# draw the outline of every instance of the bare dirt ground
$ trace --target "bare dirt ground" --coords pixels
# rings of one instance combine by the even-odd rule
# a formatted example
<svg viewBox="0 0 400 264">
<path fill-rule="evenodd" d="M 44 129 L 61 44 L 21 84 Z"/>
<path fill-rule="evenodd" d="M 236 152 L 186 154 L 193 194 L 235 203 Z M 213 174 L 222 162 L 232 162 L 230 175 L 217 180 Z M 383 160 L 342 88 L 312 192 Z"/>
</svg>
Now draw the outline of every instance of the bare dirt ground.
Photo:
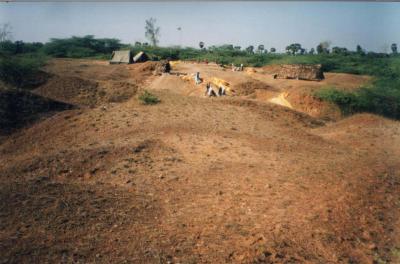
<svg viewBox="0 0 400 264">
<path fill-rule="evenodd" d="M 333 122 L 326 122 L 296 109 L 296 103 L 286 96 L 293 109 L 267 102 L 276 95 L 301 89 L 316 89 L 331 81 L 344 88 L 354 84 L 340 81 L 340 74 L 330 75 L 322 82 L 275 80 L 268 74 L 224 71 L 215 65 L 177 64 L 173 71 L 191 74 L 199 70 L 205 79 L 215 77 L 226 80 L 239 95 L 220 98 L 204 98 L 204 84 L 197 86 L 175 75 L 152 76 L 150 64 L 110 66 L 101 62 L 80 60 L 55 60 L 45 69 L 55 77 L 33 92 L 67 103 L 73 103 L 81 108 L 63 111 L 8 136 L 0 145 L 0 260 L 4 263 L 398 263 L 400 252 L 399 230 L 400 180 L 400 123 L 370 114 L 360 114 Z M 160 104 L 149 106 L 140 104 L 135 94 L 144 87 L 162 99 Z M 115 88 L 125 95 L 124 100 L 107 100 Z M 71 85 L 70 94 L 62 93 L 57 83 Z M 95 97 L 102 89 L 107 95 Z M 248 94 L 243 87 L 254 89 Z M 95 85 L 81 85 L 89 81 Z"/>
</svg>

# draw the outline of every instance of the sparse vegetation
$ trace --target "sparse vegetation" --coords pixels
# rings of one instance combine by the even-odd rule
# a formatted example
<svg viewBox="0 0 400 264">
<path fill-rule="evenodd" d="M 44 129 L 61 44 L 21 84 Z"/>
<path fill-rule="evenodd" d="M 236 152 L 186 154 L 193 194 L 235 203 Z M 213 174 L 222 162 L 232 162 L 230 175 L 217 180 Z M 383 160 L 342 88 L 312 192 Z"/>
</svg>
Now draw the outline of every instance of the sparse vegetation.
<svg viewBox="0 0 400 264">
<path fill-rule="evenodd" d="M 156 26 L 156 20 L 155 18 L 151 18 L 145 21 L 146 24 L 145 27 L 145 35 L 147 39 L 151 42 L 152 46 L 157 46 L 157 45 L 159 41 L 160 29 L 161 28 Z"/>
<path fill-rule="evenodd" d="M 63 58 L 65 57 L 72 58 L 98 57 L 105 54 L 108 59 L 113 51 L 118 50 L 124 46 L 120 43 L 120 40 L 111 38 L 95 39 L 93 35 L 89 35 L 82 37 L 78 37 L 74 36 L 70 38 L 60 39 L 53 38 L 49 42 L 44 45 L 43 50 L 46 54 L 51 56 Z"/>
<path fill-rule="evenodd" d="M 40 69 L 45 63 L 45 57 L 41 56 L 32 56 L 27 55 L 23 56 L 5 56 L 0 58 L 0 80 L 6 83 L 14 86 L 20 88 L 28 88 L 37 84 L 41 82 L 40 77 Z"/>
<path fill-rule="evenodd" d="M 4 23 L 6 24 L 2 24 L 0 28 L 0 42 L 3 42 L 11 39 L 12 37 L 12 29 L 10 24 L 8 23 Z"/>
<path fill-rule="evenodd" d="M 362 108 L 360 104 L 360 99 L 355 92 L 346 92 L 338 90 L 334 87 L 326 87 L 326 88 L 319 90 L 315 93 L 315 96 L 323 100 L 337 104 L 341 109 L 344 114 L 349 114 L 354 112 L 358 109 Z"/>
<path fill-rule="evenodd" d="M 370 75 L 376 78 L 371 86 L 360 89 L 351 93 L 340 91 L 333 91 L 335 87 L 330 87 L 317 94 L 319 98 L 338 104 L 345 113 L 365 111 L 381 114 L 393 118 L 400 118 L 400 87 L 399 82 L 400 68 L 400 58 L 397 52 L 397 46 L 394 42 L 391 46 L 392 54 L 367 52 L 359 44 L 354 51 L 335 46 L 331 50 L 329 41 L 322 42 L 308 52 L 298 43 L 289 45 L 287 49 L 289 54 L 276 53 L 276 49 L 271 47 L 269 53 L 263 52 L 269 49 L 263 45 L 259 45 L 256 53 L 253 44 L 244 49 L 230 44 L 205 47 L 204 41 L 199 43 L 199 48 L 163 47 L 157 47 L 159 28 L 155 27 L 154 20 L 149 20 L 148 27 L 152 31 L 151 44 L 137 42 L 133 45 L 122 44 L 118 39 L 98 39 L 91 35 L 61 39 L 52 39 L 47 43 L 25 43 L 21 41 L 12 42 L 8 40 L 0 43 L 0 79 L 6 82 L 19 87 L 26 86 L 28 81 L 39 69 L 43 62 L 44 55 L 56 57 L 109 59 L 113 50 L 124 48 L 130 48 L 134 54 L 144 50 L 152 60 L 187 60 L 215 62 L 228 65 L 232 63 L 237 65 L 242 64 L 246 66 L 261 66 L 275 64 L 322 64 L 323 71 Z M 13 60 L 7 59 L 13 55 Z"/>
<path fill-rule="evenodd" d="M 316 96 L 320 98 L 337 104 L 341 108 L 344 113 L 348 114 L 358 112 L 371 112 L 386 116 L 391 118 L 400 119 L 400 79 L 399 75 L 400 71 L 400 56 L 383 59 L 375 59 L 375 65 L 371 67 L 368 71 L 371 75 L 375 76 L 375 79 L 371 85 L 359 89 L 353 92 L 349 92 L 338 90 L 333 87 L 328 87 L 318 92 Z M 357 67 L 360 71 L 366 65 Z"/>
<path fill-rule="evenodd" d="M 156 96 L 146 90 L 141 94 L 138 96 L 140 97 L 138 97 L 141 102 L 146 105 L 152 105 L 156 104 L 160 102 L 160 99 Z"/>
</svg>

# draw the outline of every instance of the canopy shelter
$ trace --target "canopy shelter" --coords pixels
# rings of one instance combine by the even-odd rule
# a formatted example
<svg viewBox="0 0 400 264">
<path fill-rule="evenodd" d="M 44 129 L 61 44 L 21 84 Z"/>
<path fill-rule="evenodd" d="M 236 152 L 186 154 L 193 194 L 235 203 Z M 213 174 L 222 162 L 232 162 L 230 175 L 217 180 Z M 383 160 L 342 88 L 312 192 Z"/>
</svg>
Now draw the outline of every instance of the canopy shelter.
<svg viewBox="0 0 400 264">
<path fill-rule="evenodd" d="M 149 60 L 149 58 L 145 52 L 141 51 L 135 55 L 133 59 L 134 64 L 135 63 L 140 62 L 144 62 Z"/>
<path fill-rule="evenodd" d="M 133 60 L 132 55 L 130 50 L 118 50 L 120 51 L 115 51 L 112 53 L 112 57 L 110 61 L 110 64 L 129 64 L 133 62 Z"/>
</svg>

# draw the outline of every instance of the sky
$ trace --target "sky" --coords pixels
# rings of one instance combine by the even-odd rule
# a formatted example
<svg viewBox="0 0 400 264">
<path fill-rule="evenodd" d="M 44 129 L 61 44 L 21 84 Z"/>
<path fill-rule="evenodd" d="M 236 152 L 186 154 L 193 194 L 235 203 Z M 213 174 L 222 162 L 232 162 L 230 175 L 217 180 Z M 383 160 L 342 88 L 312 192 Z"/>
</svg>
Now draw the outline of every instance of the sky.
<svg viewBox="0 0 400 264">
<path fill-rule="evenodd" d="M 279 51 L 283 51 L 288 44 L 297 43 L 308 49 L 315 46 L 322 41 L 330 41 L 332 46 L 341 46 L 354 50 L 358 43 L 368 51 L 389 52 L 391 43 L 400 43 L 400 3 L 352 2 L 224 2 L 121 2 L 117 3 L 103 2 L 56 2 L 50 3 L 42 2 L 30 3 L 0 2 L 0 24 L 11 23 L 14 40 L 22 40 L 26 42 L 45 42 L 52 38 L 63 38 L 73 36 L 93 35 L 100 37 L 118 38 L 124 43 L 145 42 L 144 26 L 146 19 L 152 17 L 157 19 L 157 25 L 161 27 L 160 46 L 176 45 L 197 47 L 200 41 L 205 42 L 206 46 L 226 44 L 238 45 L 242 47 L 263 45 L 267 48 L 275 47 Z M 179 26 L 182 30 L 178 31 Z"/>
</svg>

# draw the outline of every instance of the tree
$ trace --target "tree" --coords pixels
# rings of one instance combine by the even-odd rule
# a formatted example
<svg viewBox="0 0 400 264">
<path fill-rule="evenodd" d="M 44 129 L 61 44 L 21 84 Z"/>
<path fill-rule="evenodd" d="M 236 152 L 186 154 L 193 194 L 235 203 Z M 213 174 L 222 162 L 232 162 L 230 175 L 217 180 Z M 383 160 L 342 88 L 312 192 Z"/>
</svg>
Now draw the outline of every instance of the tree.
<svg viewBox="0 0 400 264">
<path fill-rule="evenodd" d="M 391 49 L 393 54 L 397 54 L 398 53 L 397 49 L 397 45 L 398 44 L 394 43 L 392 44 L 391 45 Z"/>
<path fill-rule="evenodd" d="M 203 41 L 200 41 L 199 44 L 200 49 L 203 49 L 205 45 Z"/>
<path fill-rule="evenodd" d="M 335 54 L 340 54 L 340 47 L 336 47 L 336 46 L 332 48 L 332 53 Z"/>
<path fill-rule="evenodd" d="M 324 53 L 329 53 L 329 48 L 331 44 L 331 41 L 324 41 L 320 43 L 322 46 Z"/>
<path fill-rule="evenodd" d="M 270 53 L 275 53 L 276 51 L 277 50 L 273 47 L 270 48 Z"/>
<path fill-rule="evenodd" d="M 258 45 L 257 50 L 258 53 L 263 53 L 264 49 L 265 49 L 263 44 L 259 44 L 261 45 Z"/>
<path fill-rule="evenodd" d="M 233 51 L 234 49 L 233 45 L 231 44 L 224 44 L 219 46 L 218 45 L 217 49 L 226 51 L 228 50 Z"/>
<path fill-rule="evenodd" d="M 288 53 L 294 55 L 300 51 L 302 50 L 301 44 L 297 43 L 293 43 L 286 47 L 287 54 Z"/>
<path fill-rule="evenodd" d="M 234 49 L 238 51 L 242 50 L 241 49 L 241 46 L 234 46 Z"/>
<path fill-rule="evenodd" d="M 316 48 L 316 50 L 318 54 L 322 54 L 323 52 L 323 48 L 321 44 L 318 44 Z"/>
<path fill-rule="evenodd" d="M 134 45 L 138 47 L 143 45 L 142 44 L 142 43 L 138 41 L 136 41 Z"/>
<path fill-rule="evenodd" d="M 248 53 L 254 53 L 254 46 L 251 45 L 247 47 L 246 50 Z"/>
<path fill-rule="evenodd" d="M 309 54 L 313 55 L 315 53 L 315 49 L 313 48 L 311 48 L 309 52 Z"/>
<path fill-rule="evenodd" d="M 11 40 L 12 36 L 12 28 L 10 24 L 8 23 L 6 23 L 2 25 L 0 29 L 0 42 L 3 42 Z"/>
<path fill-rule="evenodd" d="M 108 38 L 96 39 L 91 35 L 80 37 L 74 36 L 70 38 L 60 39 L 53 38 L 44 46 L 44 50 L 46 54 L 51 55 L 55 57 L 75 57 L 75 58 L 92 56 L 96 54 L 103 53 L 103 54 L 110 53 L 115 50 L 121 49 L 122 45 L 118 39 L 112 39 Z M 20 46 L 25 50 L 27 46 L 27 42 Z"/>
<path fill-rule="evenodd" d="M 157 46 L 157 45 L 159 41 L 160 29 L 161 28 L 156 26 L 156 20 L 155 18 L 151 18 L 145 21 L 146 24 L 145 27 L 145 36 L 150 42 L 153 46 Z"/>
<path fill-rule="evenodd" d="M 303 55 L 306 53 L 306 49 L 302 48 L 300 50 L 300 54 Z"/>
<path fill-rule="evenodd" d="M 356 52 L 361 55 L 365 55 L 365 52 L 360 45 L 357 45 L 356 48 Z"/>
<path fill-rule="evenodd" d="M 336 47 L 338 46 L 332 48 L 332 53 L 335 54 L 342 54 L 344 55 L 348 53 L 348 52 L 347 48 L 343 47 Z"/>
<path fill-rule="evenodd" d="M 318 54 L 327 54 L 329 53 L 329 49 L 331 42 L 329 41 L 323 41 L 325 42 L 321 42 L 316 48 Z"/>
</svg>

